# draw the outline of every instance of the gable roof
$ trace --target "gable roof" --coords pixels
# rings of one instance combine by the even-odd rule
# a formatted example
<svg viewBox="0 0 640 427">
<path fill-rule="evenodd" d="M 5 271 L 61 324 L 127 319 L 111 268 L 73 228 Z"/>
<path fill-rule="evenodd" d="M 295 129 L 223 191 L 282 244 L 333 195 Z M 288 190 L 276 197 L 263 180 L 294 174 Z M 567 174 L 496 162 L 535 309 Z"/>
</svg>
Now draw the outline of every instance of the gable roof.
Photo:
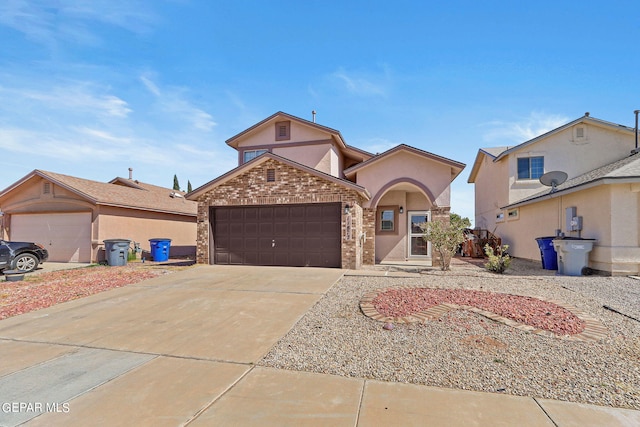
<svg viewBox="0 0 640 427">
<path fill-rule="evenodd" d="M 632 155 L 612 163 L 600 167 L 568 180 L 556 187 L 555 191 L 549 190 L 545 190 L 519 201 L 502 208 L 510 208 L 525 205 L 538 201 L 568 194 L 572 192 L 590 188 L 599 185 L 630 182 L 640 182 L 640 154 L 632 154 Z"/>
<path fill-rule="evenodd" d="M 494 160 L 495 163 L 502 158 L 513 152 L 521 149 L 560 132 L 571 127 L 581 123 L 586 123 L 602 127 L 608 128 L 615 131 L 622 131 L 631 133 L 635 133 L 635 129 L 633 128 L 591 117 L 587 112 L 585 115 L 579 118 L 561 126 L 531 139 L 501 152 Z"/>
<path fill-rule="evenodd" d="M 462 163 L 413 147 L 403 144 L 397 146 L 349 168 L 344 171 L 345 176 L 349 177 L 354 175 L 357 172 L 381 161 L 388 157 L 400 152 L 407 152 L 422 157 L 426 159 L 433 160 L 451 167 L 455 171 L 451 179 L 452 181 L 459 175 L 466 165 Z"/>
<path fill-rule="evenodd" d="M 587 112 L 585 115 L 565 124 L 517 145 L 504 147 L 483 148 L 479 150 L 469 177 L 467 183 L 474 183 L 482 161 L 482 157 L 486 155 L 492 158 L 493 162 L 497 162 L 512 153 L 526 147 L 581 123 L 586 123 L 616 131 L 622 131 L 628 133 L 635 133 L 635 129 L 627 126 L 610 122 L 592 117 Z"/>
<path fill-rule="evenodd" d="M 55 184 L 81 197 L 94 204 L 175 214 L 181 215 L 196 216 L 197 212 L 197 204 L 184 199 L 184 194 L 170 189 L 136 181 L 129 182 L 123 178 L 116 178 L 109 183 L 105 183 L 66 175 L 40 170 L 35 170 L 0 193 L 0 199 L 19 188 L 23 184 L 32 179 L 39 177 Z M 126 182 L 129 185 L 118 185 Z"/>
<path fill-rule="evenodd" d="M 467 183 L 474 183 L 478 172 L 482 163 L 483 157 L 487 156 L 493 160 L 503 152 L 509 149 L 511 147 L 506 146 L 504 147 L 495 147 L 483 148 L 479 149 L 475 159 L 474 164 L 470 173 Z"/>
<path fill-rule="evenodd" d="M 249 161 L 197 188 L 185 196 L 189 200 L 196 200 L 198 196 L 238 176 L 270 159 L 272 159 L 326 180 L 336 183 L 356 191 L 368 201 L 370 198 L 370 194 L 365 188 L 350 181 L 342 179 L 288 159 L 270 152 L 267 152 Z"/>
<path fill-rule="evenodd" d="M 281 120 L 291 120 L 306 126 L 314 128 L 321 131 L 329 133 L 336 142 L 346 156 L 363 161 L 373 156 L 373 154 L 349 145 L 345 141 L 341 134 L 338 130 L 318 124 L 314 122 L 279 111 L 228 139 L 225 141 L 228 145 L 236 149 L 238 148 L 239 139 L 250 134 L 269 123 Z"/>
</svg>

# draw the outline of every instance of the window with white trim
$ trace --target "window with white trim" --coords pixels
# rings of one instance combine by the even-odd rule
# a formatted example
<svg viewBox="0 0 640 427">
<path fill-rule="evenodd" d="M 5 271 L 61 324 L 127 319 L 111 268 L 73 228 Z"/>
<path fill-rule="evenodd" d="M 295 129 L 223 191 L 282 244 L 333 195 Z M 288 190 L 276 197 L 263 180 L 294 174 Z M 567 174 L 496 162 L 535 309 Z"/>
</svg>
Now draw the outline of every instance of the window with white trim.
<svg viewBox="0 0 640 427">
<path fill-rule="evenodd" d="M 243 156 L 243 163 L 245 163 L 263 154 L 268 152 L 268 150 L 264 149 L 260 150 L 248 150 L 244 151 Z"/>
<path fill-rule="evenodd" d="M 544 156 L 536 156 L 534 157 L 522 157 L 517 159 L 517 180 L 531 180 L 540 178 L 544 173 Z"/>
</svg>

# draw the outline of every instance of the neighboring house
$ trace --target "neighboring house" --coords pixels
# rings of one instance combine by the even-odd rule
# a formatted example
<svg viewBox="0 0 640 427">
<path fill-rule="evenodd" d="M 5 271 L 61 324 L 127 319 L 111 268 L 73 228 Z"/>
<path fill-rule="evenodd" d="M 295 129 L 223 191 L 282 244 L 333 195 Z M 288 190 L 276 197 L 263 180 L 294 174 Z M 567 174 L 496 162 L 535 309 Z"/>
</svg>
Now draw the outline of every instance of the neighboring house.
<svg viewBox="0 0 640 427">
<path fill-rule="evenodd" d="M 35 170 L 0 193 L 0 209 L 3 213 L 3 230 L 6 237 L 14 241 L 30 241 L 44 244 L 49 252 L 49 261 L 62 262 L 95 262 L 104 260 L 104 240 L 116 238 L 127 239 L 140 243 L 141 249 L 148 251 L 150 247 L 149 238 L 171 238 L 170 256 L 195 256 L 196 222 L 197 204 L 184 198 L 184 194 L 170 189 L 142 183 L 132 179 L 116 178 L 108 183 L 104 183 L 40 170 Z"/>
<path fill-rule="evenodd" d="M 238 151 L 238 167 L 192 191 L 185 197 L 198 202 L 197 259 L 198 263 L 340 267 L 353 269 L 383 261 L 418 260 L 432 262 L 431 248 L 423 239 L 420 224 L 433 220 L 448 221 L 450 209 L 450 184 L 463 170 L 465 164 L 405 145 L 401 145 L 377 155 L 347 145 L 339 131 L 282 112 L 278 112 L 226 141 L 228 145 Z"/>
<path fill-rule="evenodd" d="M 475 184 L 475 227 L 489 229 L 502 238 L 503 243 L 510 245 L 509 253 L 517 257 L 540 260 L 540 253 L 535 237 L 555 236 L 558 231 L 578 238 L 578 232 L 567 230 L 567 208 L 576 208 L 576 214 L 584 219 L 580 237 L 597 239 L 593 250 L 589 255 L 589 267 L 612 274 L 638 274 L 640 266 L 640 154 L 631 155 L 636 141 L 635 129 L 593 118 L 587 114 L 558 128 L 516 146 L 480 149 L 467 182 Z M 541 184 L 539 176 L 551 171 L 563 171 L 569 178 L 554 189 Z"/>
</svg>

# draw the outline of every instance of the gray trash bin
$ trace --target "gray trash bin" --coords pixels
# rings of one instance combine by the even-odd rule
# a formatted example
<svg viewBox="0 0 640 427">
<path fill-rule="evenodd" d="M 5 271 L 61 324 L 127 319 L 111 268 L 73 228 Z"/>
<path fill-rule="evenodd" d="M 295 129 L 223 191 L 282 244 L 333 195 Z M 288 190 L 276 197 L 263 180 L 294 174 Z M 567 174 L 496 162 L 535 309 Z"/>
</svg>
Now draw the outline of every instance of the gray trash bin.
<svg viewBox="0 0 640 427">
<path fill-rule="evenodd" d="M 553 244 L 558 256 L 558 274 L 573 276 L 579 276 L 583 275 L 584 269 L 588 267 L 589 252 L 593 249 L 593 245 L 596 239 L 570 238 L 564 238 L 558 238 L 553 240 Z"/>
<path fill-rule="evenodd" d="M 105 248 L 105 254 L 106 260 L 109 266 L 122 266 L 127 265 L 128 253 L 131 240 L 123 239 L 108 239 L 104 240 Z"/>
</svg>

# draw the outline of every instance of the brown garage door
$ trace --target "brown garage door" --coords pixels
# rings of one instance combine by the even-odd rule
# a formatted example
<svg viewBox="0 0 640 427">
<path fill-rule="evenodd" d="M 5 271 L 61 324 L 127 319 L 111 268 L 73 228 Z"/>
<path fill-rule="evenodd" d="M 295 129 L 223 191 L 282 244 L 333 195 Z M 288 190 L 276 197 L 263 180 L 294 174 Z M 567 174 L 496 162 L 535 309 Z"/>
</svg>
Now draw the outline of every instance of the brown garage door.
<svg viewBox="0 0 640 427">
<path fill-rule="evenodd" d="M 214 251 L 212 259 L 217 264 L 335 267 L 341 267 L 341 204 L 329 204 L 281 205 L 248 207 L 217 207 L 211 208 L 212 229 L 214 234 Z"/>
</svg>

